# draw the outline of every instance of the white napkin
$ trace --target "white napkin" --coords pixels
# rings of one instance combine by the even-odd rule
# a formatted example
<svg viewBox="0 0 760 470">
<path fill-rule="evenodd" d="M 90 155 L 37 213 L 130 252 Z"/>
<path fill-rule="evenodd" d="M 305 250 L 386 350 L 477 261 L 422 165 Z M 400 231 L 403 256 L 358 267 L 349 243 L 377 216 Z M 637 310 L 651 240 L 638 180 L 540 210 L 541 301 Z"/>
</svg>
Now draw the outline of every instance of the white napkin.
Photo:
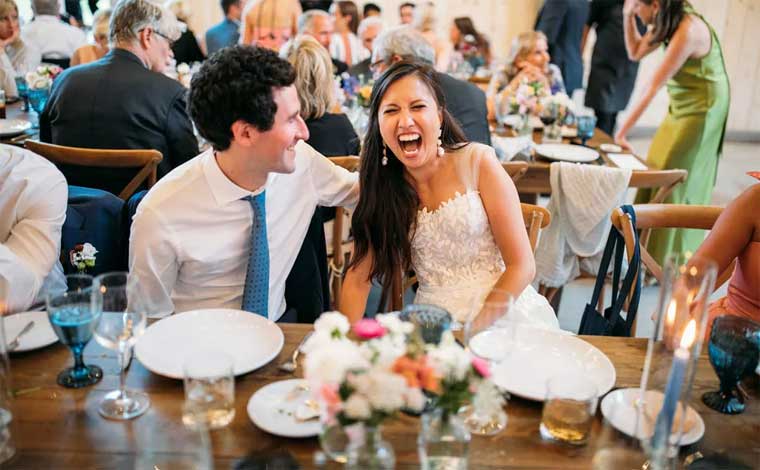
<svg viewBox="0 0 760 470">
<path fill-rule="evenodd" d="M 618 168 L 628 169 L 635 170 L 648 170 L 647 166 L 641 162 L 638 158 L 630 154 L 608 153 L 607 155 Z"/>
<path fill-rule="evenodd" d="M 524 150 L 533 148 L 535 144 L 532 139 L 532 135 L 528 135 L 516 137 L 503 137 L 495 135 L 492 135 L 492 145 L 500 154 L 500 161 L 510 161 L 520 152 Z"/>
</svg>

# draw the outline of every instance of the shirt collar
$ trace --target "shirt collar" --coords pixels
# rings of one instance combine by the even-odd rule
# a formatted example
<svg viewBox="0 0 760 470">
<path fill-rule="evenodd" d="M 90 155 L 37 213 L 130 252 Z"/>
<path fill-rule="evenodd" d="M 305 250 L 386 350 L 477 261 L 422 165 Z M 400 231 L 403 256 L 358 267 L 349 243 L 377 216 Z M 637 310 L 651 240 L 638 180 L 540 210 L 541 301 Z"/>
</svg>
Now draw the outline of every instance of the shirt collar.
<svg viewBox="0 0 760 470">
<path fill-rule="evenodd" d="M 267 187 L 269 183 L 269 177 L 263 186 L 252 192 L 244 189 L 238 186 L 229 179 L 220 169 L 215 157 L 213 149 L 209 149 L 201 156 L 203 172 L 208 183 L 212 194 L 218 205 L 222 206 L 235 201 L 240 200 L 248 196 L 255 196 L 263 192 Z"/>
</svg>

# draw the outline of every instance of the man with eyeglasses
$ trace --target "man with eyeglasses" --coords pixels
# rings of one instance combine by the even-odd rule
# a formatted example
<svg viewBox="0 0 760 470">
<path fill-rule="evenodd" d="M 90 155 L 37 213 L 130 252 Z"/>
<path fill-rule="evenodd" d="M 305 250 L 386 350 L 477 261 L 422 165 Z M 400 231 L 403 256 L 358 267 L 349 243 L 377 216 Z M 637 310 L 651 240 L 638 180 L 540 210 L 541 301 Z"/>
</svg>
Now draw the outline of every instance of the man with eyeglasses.
<svg viewBox="0 0 760 470">
<path fill-rule="evenodd" d="M 114 49 L 100 60 L 66 70 L 55 80 L 47 106 L 40 116 L 40 139 L 45 142 L 74 147 L 113 149 L 157 149 L 164 157 L 158 168 L 159 177 L 198 154 L 198 146 L 186 108 L 186 89 L 178 82 L 162 74 L 172 58 L 171 42 L 179 38 L 182 26 L 171 12 L 147 0 L 119 0 L 113 8 L 109 38 Z M 62 169 L 70 184 L 102 189 L 118 194 L 135 174 L 131 171 L 79 167 Z"/>
</svg>

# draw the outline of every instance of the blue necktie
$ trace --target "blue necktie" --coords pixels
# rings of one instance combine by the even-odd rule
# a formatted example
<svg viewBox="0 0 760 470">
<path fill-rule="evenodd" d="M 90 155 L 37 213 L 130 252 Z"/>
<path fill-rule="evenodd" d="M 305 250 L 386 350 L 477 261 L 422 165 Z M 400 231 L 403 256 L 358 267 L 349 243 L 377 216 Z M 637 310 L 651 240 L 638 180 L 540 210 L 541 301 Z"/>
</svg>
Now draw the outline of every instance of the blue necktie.
<svg viewBox="0 0 760 470">
<path fill-rule="evenodd" d="M 266 224 L 265 191 L 255 196 L 249 196 L 242 198 L 250 203 L 252 212 L 251 245 L 243 296 L 242 309 L 268 318 L 269 270 L 269 254 Z"/>
</svg>

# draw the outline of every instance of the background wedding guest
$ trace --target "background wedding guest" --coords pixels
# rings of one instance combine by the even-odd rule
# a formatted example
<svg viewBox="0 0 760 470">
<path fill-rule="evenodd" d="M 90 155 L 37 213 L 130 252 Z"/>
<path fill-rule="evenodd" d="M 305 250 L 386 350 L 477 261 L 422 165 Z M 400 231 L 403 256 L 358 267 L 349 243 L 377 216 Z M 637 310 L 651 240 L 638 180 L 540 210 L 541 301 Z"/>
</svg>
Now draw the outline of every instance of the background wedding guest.
<svg viewBox="0 0 760 470">
<path fill-rule="evenodd" d="M 300 248 L 317 205 L 354 205 L 358 197 L 357 177 L 330 162 L 303 141 L 310 136 L 299 111 L 300 105 L 292 66 L 269 49 L 235 46 L 224 49 L 207 60 L 192 79 L 189 98 L 189 109 L 199 132 L 213 147 L 165 177 L 150 190 L 136 210 L 130 241 L 130 271 L 148 287 L 147 299 L 159 316 L 206 307 L 243 309 L 276 321 L 296 321 L 297 315 L 284 296 L 285 284 Z"/>
<path fill-rule="evenodd" d="M 22 35 L 24 42 L 39 50 L 43 61 L 55 63 L 64 67 L 68 67 L 70 59 L 78 47 L 86 44 L 86 36 L 82 30 L 61 21 L 59 16 L 60 6 L 60 0 L 32 0 L 32 8 L 35 16 L 33 20 L 22 28 Z"/>
<path fill-rule="evenodd" d="M 57 291 L 66 289 L 64 274 L 59 260 L 61 245 L 62 228 L 66 215 L 68 188 L 65 178 L 48 160 L 31 152 L 14 146 L 0 145 L 0 231 L 0 312 L 10 313 L 23 311 L 42 301 L 47 290 Z"/>
<path fill-rule="evenodd" d="M 174 14 L 184 27 L 180 36 L 177 40 L 173 41 L 171 46 L 175 61 L 178 64 L 184 63 L 189 64 L 202 61 L 206 58 L 200 47 L 193 31 L 189 28 L 188 24 L 191 14 L 190 7 L 186 0 L 168 0 L 165 6 Z"/>
<path fill-rule="evenodd" d="M 589 30 L 593 28 L 596 33 L 596 40 L 593 51 L 584 105 L 593 109 L 597 118 L 597 127 L 613 136 L 618 113 L 626 108 L 634 87 L 638 69 L 638 63 L 630 60 L 625 52 L 625 46 L 623 28 L 623 8 L 624 0 L 592 0 L 587 25 L 584 31 L 582 49 L 583 51 Z"/>
<path fill-rule="evenodd" d="M 363 11 L 362 15 L 364 19 L 374 16 L 381 16 L 381 10 L 380 6 L 375 3 L 370 2 L 364 4 Z"/>
<path fill-rule="evenodd" d="M 452 48 L 451 44 L 447 41 L 439 37 L 436 32 L 437 24 L 437 19 L 435 9 L 435 5 L 431 2 L 427 2 L 414 9 L 414 18 L 412 22 L 412 26 L 419 31 L 426 40 L 433 46 L 435 54 L 435 66 L 438 71 L 445 72 L 448 70 Z"/>
<path fill-rule="evenodd" d="M 240 22 L 242 14 L 242 0 L 221 0 L 220 4 L 224 14 L 224 19 L 219 23 L 211 28 L 206 32 L 205 39 L 207 54 L 210 55 L 221 49 L 238 43 L 240 36 Z"/>
<path fill-rule="evenodd" d="M 399 14 L 400 24 L 403 25 L 412 24 L 414 17 L 415 4 L 411 2 L 403 2 L 399 7 Z"/>
<path fill-rule="evenodd" d="M 334 30 L 332 17 L 324 10 L 313 9 L 306 11 L 298 17 L 298 33 L 313 36 L 329 53 L 331 46 L 332 38 Z M 335 75 L 339 76 L 348 70 L 348 64 L 332 56 L 333 67 Z"/>
<path fill-rule="evenodd" d="M 79 47 L 74 53 L 71 59 L 71 66 L 93 62 L 102 58 L 109 52 L 109 26 L 111 14 L 111 9 L 100 9 L 93 17 L 92 32 L 94 40 L 94 44 L 90 44 Z"/>
<path fill-rule="evenodd" d="M 495 73 L 489 85 L 488 96 L 492 97 L 506 89 L 506 93 L 513 93 L 524 82 L 541 82 L 547 90 L 551 90 L 552 93 L 565 92 L 565 87 L 560 69 L 551 62 L 551 57 L 548 52 L 546 36 L 541 32 L 532 31 L 520 34 L 513 43 L 510 58 L 505 66 Z"/>
<path fill-rule="evenodd" d="M 371 16 L 363 20 L 359 25 L 358 34 L 363 46 L 368 53 L 367 58 L 350 68 L 348 72 L 351 76 L 358 77 L 362 74 L 366 80 L 371 78 L 372 74 L 370 69 L 371 59 L 371 55 L 374 41 L 378 35 L 382 32 L 384 25 L 383 21 L 379 17 Z"/>
<path fill-rule="evenodd" d="M 438 72 L 435 76 L 441 87 L 446 98 L 446 107 L 462 129 L 468 141 L 483 143 L 490 146 L 491 140 L 487 116 L 486 95 L 476 85 L 455 78 L 447 74 Z M 377 78 L 394 63 L 404 60 L 419 61 L 430 65 L 434 65 L 435 53 L 432 46 L 420 33 L 410 26 L 400 26 L 382 32 L 374 42 L 372 61 L 372 68 Z"/>
<path fill-rule="evenodd" d="M 186 89 L 177 81 L 162 74 L 172 57 L 170 42 L 178 38 L 182 26 L 168 10 L 147 0 L 121 0 L 115 5 L 111 20 L 110 41 L 114 47 L 105 57 L 95 62 L 66 70 L 55 80 L 48 103 L 40 116 L 40 139 L 45 142 L 76 147 L 114 149 L 157 149 L 164 158 L 157 169 L 160 177 L 197 154 L 198 146 L 186 108 Z M 100 188 L 118 194 L 134 175 L 127 172 L 112 169 L 70 168 L 61 167 L 70 184 Z"/>
<path fill-rule="evenodd" d="M 360 21 L 358 9 L 355 3 L 349 0 L 341 0 L 332 4 L 330 11 L 333 19 L 333 23 L 335 32 L 331 38 L 330 47 L 330 55 L 335 58 L 345 63 L 350 67 L 362 61 L 369 55 L 366 51 L 357 35 L 358 27 Z"/>
<path fill-rule="evenodd" d="M 242 44 L 256 45 L 278 51 L 282 45 L 297 33 L 298 19 L 302 12 L 301 6 L 297 0 L 249 0 L 243 13 Z"/>
<path fill-rule="evenodd" d="M 729 82 L 718 37 L 709 24 L 685 0 L 626 0 L 623 11 L 625 42 L 629 58 L 637 62 L 665 43 L 664 58 L 648 81 L 643 83 L 642 92 L 615 136 L 617 142 L 630 150 L 627 134 L 649 105 L 660 88 L 666 84 L 670 101 L 667 115 L 657 131 L 649 148 L 647 164 L 650 169 L 685 169 L 689 172 L 686 182 L 676 187 L 666 201 L 670 203 L 709 204 L 717 173 L 718 158 L 721 153 L 730 100 Z M 669 229 L 654 231 L 649 241 L 648 249 L 657 262 L 663 264 L 669 253 L 694 252 L 703 240 L 703 232 L 696 230 Z M 645 203 L 649 201 L 652 193 L 648 190 L 637 193 L 637 202 Z M 635 15 L 650 27 L 644 35 L 640 34 L 636 24 Z"/>
<path fill-rule="evenodd" d="M 480 67 L 489 66 L 491 59 L 490 45 L 487 39 L 480 33 L 476 29 L 470 17 L 457 17 L 452 23 L 450 29 L 450 39 L 456 52 L 462 55 L 465 60 L 476 70 Z"/>
<path fill-rule="evenodd" d="M 15 77 L 24 75 L 38 66 L 41 59 L 39 51 L 23 40 L 20 34 L 18 9 L 14 0 L 0 0 L 0 85 L 6 94 L 6 98 L 18 96 L 18 91 L 16 86 Z"/>
<path fill-rule="evenodd" d="M 549 52 L 553 59 L 553 63 L 557 65 L 560 69 L 569 95 L 583 86 L 583 63 L 580 46 L 585 25 L 588 17 L 589 7 L 589 0 L 546 0 L 540 12 L 535 29 L 544 32 L 548 40 Z"/>
</svg>

